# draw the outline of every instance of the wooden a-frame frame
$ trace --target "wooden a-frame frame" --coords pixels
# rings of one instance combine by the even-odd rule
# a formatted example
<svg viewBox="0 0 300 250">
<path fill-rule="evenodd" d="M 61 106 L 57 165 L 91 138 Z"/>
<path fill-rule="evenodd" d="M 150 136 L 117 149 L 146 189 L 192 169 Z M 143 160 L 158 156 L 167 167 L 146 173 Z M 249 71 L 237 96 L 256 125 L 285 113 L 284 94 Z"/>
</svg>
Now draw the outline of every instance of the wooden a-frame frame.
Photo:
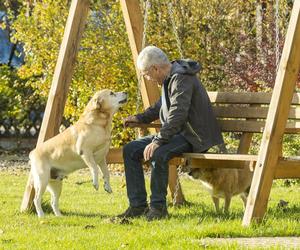
<svg viewBox="0 0 300 250">
<path fill-rule="evenodd" d="M 247 226 L 251 224 L 252 219 L 259 221 L 263 218 L 266 210 L 269 196 L 275 173 L 276 168 L 278 164 L 278 159 L 281 154 L 283 137 L 288 117 L 290 107 L 300 67 L 300 1 L 296 0 L 293 7 L 282 54 L 276 78 L 265 127 L 260 148 L 248 199 L 243 221 L 243 225 Z"/>
<path fill-rule="evenodd" d="M 248 226 L 254 218 L 257 222 L 262 219 L 265 213 L 271 187 L 274 177 L 275 169 L 277 165 L 278 157 L 281 153 L 282 139 L 290 105 L 296 81 L 300 66 L 300 1 L 296 0 L 294 4 L 277 77 L 271 102 L 258 158 L 251 187 L 246 209 L 243 220 L 243 225 Z M 59 54 L 51 88 L 41 129 L 38 140 L 38 144 L 52 137 L 58 133 L 62 117 L 66 99 L 76 57 L 77 50 L 87 17 L 89 6 L 89 0 L 72 0 L 72 1 L 63 39 Z M 139 6 L 139 0 L 120 0 L 135 65 L 137 56 L 141 48 L 143 25 L 142 15 Z M 141 90 L 144 107 L 147 107 L 155 102 L 159 96 L 158 88 L 142 79 Z M 34 190 L 31 183 L 31 176 L 29 176 L 20 211 L 24 211 L 31 207 L 34 195 Z M 176 179 L 176 168 L 170 168 L 173 184 Z M 241 151 L 247 150 L 249 142 L 249 138 L 245 138 L 245 142 Z"/>
</svg>

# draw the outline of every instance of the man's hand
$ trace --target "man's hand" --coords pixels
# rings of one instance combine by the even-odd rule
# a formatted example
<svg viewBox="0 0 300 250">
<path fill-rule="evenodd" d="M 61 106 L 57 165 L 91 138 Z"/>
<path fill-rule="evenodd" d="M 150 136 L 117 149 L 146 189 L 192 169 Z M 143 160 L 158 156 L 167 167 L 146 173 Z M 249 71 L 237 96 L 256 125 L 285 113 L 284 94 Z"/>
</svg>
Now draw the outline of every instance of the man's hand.
<svg viewBox="0 0 300 250">
<path fill-rule="evenodd" d="M 145 161 L 151 160 L 150 159 L 153 155 L 154 151 L 160 146 L 156 143 L 154 142 L 150 142 L 152 143 L 148 144 L 144 150 L 143 154 L 144 158 Z"/>
<path fill-rule="evenodd" d="M 134 122 L 138 123 L 139 121 L 135 115 L 133 115 L 126 117 L 123 121 L 123 123 L 124 127 L 128 127 L 128 126 L 130 122 Z"/>
</svg>

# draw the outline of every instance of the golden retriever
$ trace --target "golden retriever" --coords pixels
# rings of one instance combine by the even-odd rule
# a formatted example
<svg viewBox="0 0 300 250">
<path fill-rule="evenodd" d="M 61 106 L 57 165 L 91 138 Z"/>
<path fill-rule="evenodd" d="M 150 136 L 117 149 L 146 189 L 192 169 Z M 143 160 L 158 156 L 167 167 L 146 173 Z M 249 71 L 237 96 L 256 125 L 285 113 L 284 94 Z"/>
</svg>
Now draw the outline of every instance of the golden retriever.
<svg viewBox="0 0 300 250">
<path fill-rule="evenodd" d="M 102 172 L 104 181 L 104 188 L 108 193 L 112 193 L 109 177 L 109 173 L 106 162 L 106 156 L 109 150 L 111 139 L 112 121 L 113 115 L 123 103 L 127 102 L 127 94 L 123 92 L 114 92 L 106 89 L 98 92 L 91 99 L 77 122 L 61 133 L 39 145 L 31 152 L 29 156 L 31 164 L 31 173 L 35 191 L 34 204 L 39 217 L 45 216 L 41 206 L 42 195 L 47 188 L 51 194 L 51 206 L 56 216 L 62 216 L 58 204 L 62 186 L 62 180 L 69 174 L 79 169 L 88 167 L 91 173 L 94 187 L 97 191 L 99 187 L 98 178 L 99 165 Z"/>
<path fill-rule="evenodd" d="M 185 169 L 192 178 L 195 179 L 200 180 L 203 185 L 208 191 L 210 193 L 214 203 L 216 211 L 219 212 L 219 199 L 224 197 L 225 201 L 224 207 L 224 211 L 226 214 L 229 210 L 231 199 L 234 195 L 239 195 L 243 201 L 245 209 L 247 200 L 248 190 L 251 184 L 253 174 L 250 170 L 249 166 L 245 165 L 243 169 L 217 169 L 215 168 L 207 169 L 191 168 L 191 166 L 187 166 Z"/>
</svg>

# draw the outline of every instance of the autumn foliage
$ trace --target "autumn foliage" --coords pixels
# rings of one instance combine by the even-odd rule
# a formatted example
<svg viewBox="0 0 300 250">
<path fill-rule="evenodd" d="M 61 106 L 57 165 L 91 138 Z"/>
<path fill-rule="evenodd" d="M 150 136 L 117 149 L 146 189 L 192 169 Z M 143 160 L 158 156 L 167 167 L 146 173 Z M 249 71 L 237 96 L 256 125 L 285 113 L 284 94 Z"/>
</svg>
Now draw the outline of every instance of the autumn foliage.
<svg viewBox="0 0 300 250">
<path fill-rule="evenodd" d="M 153 44 L 163 48 L 172 60 L 181 57 L 178 47 L 182 48 L 183 56 L 198 60 L 202 65 L 202 71 L 199 76 L 208 90 L 270 91 L 274 84 L 276 68 L 275 49 L 276 42 L 275 35 L 275 22 L 273 1 L 241 0 L 237 1 L 219 0 L 172 0 L 173 13 L 170 17 L 168 1 L 152 0 L 148 13 L 146 44 Z M 130 97 L 129 103 L 115 116 L 113 142 L 114 146 L 119 146 L 134 136 L 133 132 L 122 127 L 122 117 L 135 113 L 140 106 L 137 102 L 138 88 L 137 79 L 119 1 L 115 0 L 108 1 L 92 1 L 90 13 L 78 54 L 75 70 L 69 92 L 64 116 L 72 121 L 77 119 L 89 99 L 97 89 L 108 88 L 118 91 L 127 91 Z M 44 104 L 48 94 L 51 83 L 70 3 L 66 0 L 44 0 L 38 1 L 28 9 L 28 4 L 20 5 L 18 15 L 11 20 L 11 26 L 14 31 L 12 39 L 24 45 L 26 56 L 26 63 L 15 72 L 16 83 L 20 89 L 20 83 L 33 91 L 28 98 L 39 96 L 40 102 Z M 279 21 L 280 36 L 277 44 L 282 47 L 292 5 L 292 1 L 281 1 Z M 257 5 L 262 3 L 261 24 L 257 24 Z M 141 9 L 145 12 L 145 4 L 141 0 Z M 258 27 L 262 30 L 261 36 L 257 31 Z M 176 40 L 176 32 L 180 42 Z M 15 87 L 10 83 L 10 88 Z M 172 26 L 172 17 L 174 22 Z"/>
</svg>

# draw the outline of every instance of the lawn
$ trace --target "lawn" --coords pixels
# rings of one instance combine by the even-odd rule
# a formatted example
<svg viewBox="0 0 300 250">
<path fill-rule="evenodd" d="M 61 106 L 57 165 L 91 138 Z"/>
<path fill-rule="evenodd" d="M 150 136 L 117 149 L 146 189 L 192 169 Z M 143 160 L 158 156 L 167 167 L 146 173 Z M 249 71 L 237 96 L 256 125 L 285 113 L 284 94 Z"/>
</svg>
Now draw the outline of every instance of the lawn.
<svg viewBox="0 0 300 250">
<path fill-rule="evenodd" d="M 123 211 L 127 206 L 125 182 L 123 176 L 112 176 L 112 182 L 113 194 L 106 194 L 102 188 L 97 191 L 93 189 L 88 171 L 82 171 L 75 173 L 65 180 L 62 195 L 60 201 L 60 208 L 65 216 L 59 218 L 55 217 L 48 205 L 50 196 L 47 192 L 44 196 L 46 216 L 40 220 L 35 214 L 19 214 L 19 208 L 27 178 L 27 171 L 8 171 L 0 171 L 0 202 L 1 206 L 0 215 L 0 249 L 147 249 L 199 249 L 211 246 L 202 246 L 201 239 L 207 237 L 240 237 L 269 236 L 300 236 L 300 185 L 294 185 L 290 187 L 284 187 L 277 182 L 273 186 L 270 199 L 268 212 L 262 224 L 257 224 L 247 228 L 240 226 L 243 213 L 242 201 L 237 197 L 232 200 L 230 215 L 216 214 L 210 197 L 200 184 L 182 176 L 182 185 L 186 198 L 192 204 L 178 208 L 169 207 L 170 218 L 162 221 L 148 222 L 142 218 L 133 220 L 131 224 L 114 224 L 110 222 L 109 218 Z M 213 247 L 222 248 L 238 249 L 237 245 L 220 245 Z M 284 200 L 289 202 L 287 206 L 283 208 L 278 207 L 279 200 Z M 147 187 L 150 181 L 147 177 Z"/>
</svg>

